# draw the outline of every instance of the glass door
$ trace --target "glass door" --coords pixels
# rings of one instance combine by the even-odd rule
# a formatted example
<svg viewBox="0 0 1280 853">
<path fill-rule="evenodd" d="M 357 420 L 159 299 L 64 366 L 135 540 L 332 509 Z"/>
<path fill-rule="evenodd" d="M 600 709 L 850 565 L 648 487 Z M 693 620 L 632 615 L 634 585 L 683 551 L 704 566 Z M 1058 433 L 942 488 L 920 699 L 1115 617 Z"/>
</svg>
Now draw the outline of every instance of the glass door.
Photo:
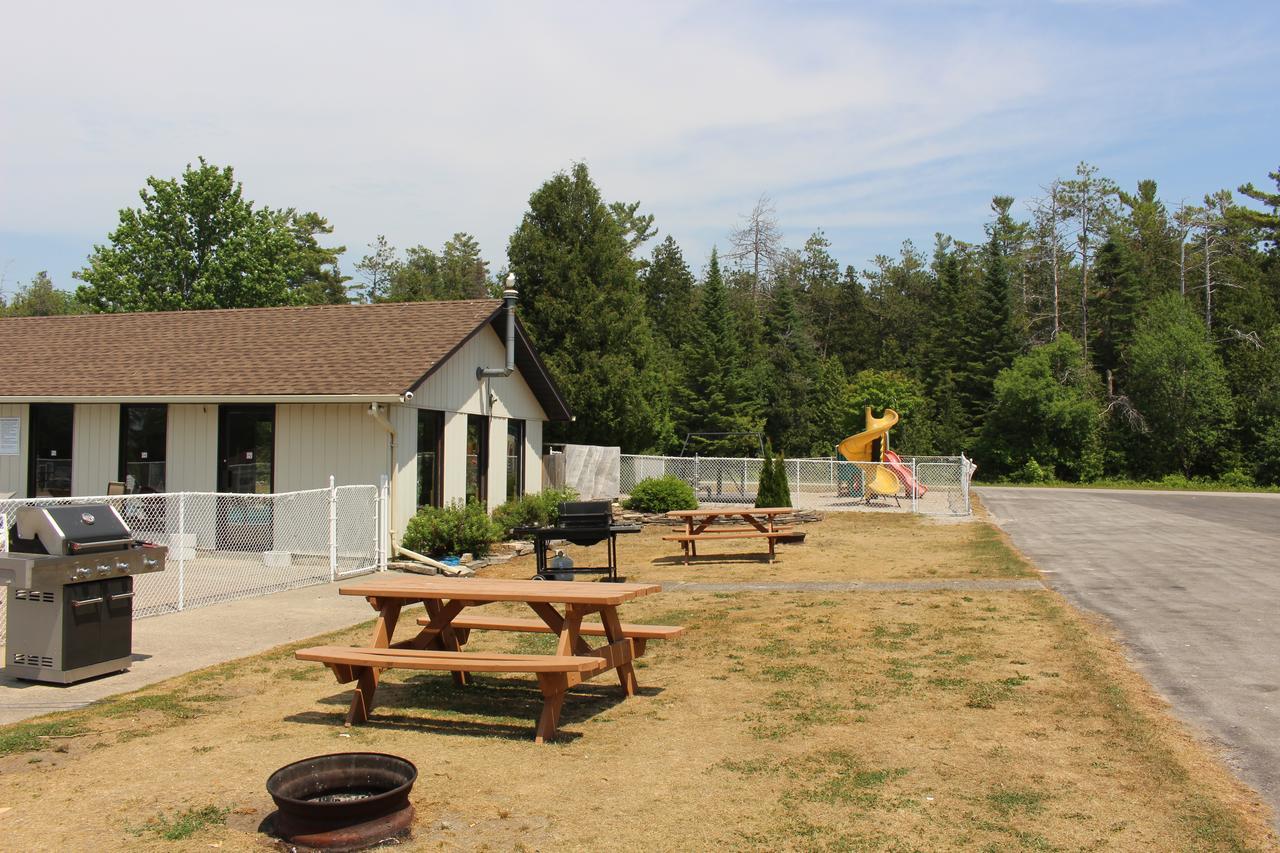
<svg viewBox="0 0 1280 853">
<path fill-rule="evenodd" d="M 28 496 L 33 497 L 71 497 L 74 406 L 70 404 L 31 404 L 29 413 L 30 455 L 28 478 Z"/>
<path fill-rule="evenodd" d="M 253 495 L 268 495 L 274 490 L 274 432 L 275 406 L 221 406 L 219 410 L 219 426 L 218 505 L 218 548 L 223 550 L 253 552 L 273 551 L 273 530 L 272 507 L 268 498 L 254 499 Z"/>
</svg>

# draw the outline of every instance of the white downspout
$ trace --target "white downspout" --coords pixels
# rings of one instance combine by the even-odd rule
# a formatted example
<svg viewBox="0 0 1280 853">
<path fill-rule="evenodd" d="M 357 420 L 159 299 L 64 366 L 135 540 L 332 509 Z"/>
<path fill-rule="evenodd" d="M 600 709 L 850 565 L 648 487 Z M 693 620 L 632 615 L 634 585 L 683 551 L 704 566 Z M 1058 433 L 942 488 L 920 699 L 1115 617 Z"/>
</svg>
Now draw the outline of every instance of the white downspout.
<svg viewBox="0 0 1280 853">
<path fill-rule="evenodd" d="M 393 554 L 397 546 L 396 532 L 394 526 L 394 516 L 396 504 L 397 462 L 397 432 L 382 408 L 378 403 L 371 403 L 368 412 L 371 417 L 387 432 L 389 440 L 389 493 L 387 519 L 389 537 Z"/>
</svg>

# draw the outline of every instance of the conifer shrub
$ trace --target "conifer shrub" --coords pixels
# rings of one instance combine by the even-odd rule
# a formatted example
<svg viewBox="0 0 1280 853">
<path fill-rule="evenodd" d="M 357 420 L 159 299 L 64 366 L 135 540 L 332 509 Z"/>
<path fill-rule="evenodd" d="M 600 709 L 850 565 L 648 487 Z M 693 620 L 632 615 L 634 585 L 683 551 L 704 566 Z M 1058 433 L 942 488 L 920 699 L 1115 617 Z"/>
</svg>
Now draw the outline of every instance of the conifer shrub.
<svg viewBox="0 0 1280 853">
<path fill-rule="evenodd" d="M 452 556 L 470 553 L 478 557 L 488 554 L 491 546 L 501 538 L 504 531 L 489 515 L 482 503 L 472 500 L 464 505 L 457 501 L 442 507 L 423 506 L 407 524 L 402 543 L 405 548 L 433 557 Z"/>
<path fill-rule="evenodd" d="M 762 466 L 755 505 L 757 507 L 790 507 L 791 499 L 784 460 L 781 453 L 775 459 L 770 442 L 766 442 L 765 454 Z"/>
<path fill-rule="evenodd" d="M 644 479 L 634 486 L 628 499 L 625 503 L 626 508 L 638 511 L 652 513 L 663 513 L 675 510 L 696 509 L 698 505 L 693 489 L 688 483 L 673 475 L 667 475 L 662 477 Z"/>
</svg>

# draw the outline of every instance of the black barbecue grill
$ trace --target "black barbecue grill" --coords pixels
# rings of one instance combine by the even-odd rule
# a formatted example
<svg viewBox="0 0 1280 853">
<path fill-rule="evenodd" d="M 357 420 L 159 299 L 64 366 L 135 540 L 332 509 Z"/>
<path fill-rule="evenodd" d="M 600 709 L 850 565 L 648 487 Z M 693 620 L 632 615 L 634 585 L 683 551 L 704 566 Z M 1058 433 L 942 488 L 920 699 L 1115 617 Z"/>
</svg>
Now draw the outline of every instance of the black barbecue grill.
<svg viewBox="0 0 1280 853">
<path fill-rule="evenodd" d="M 607 574 L 607 580 L 618 581 L 616 537 L 621 533 L 638 533 L 642 528 L 638 525 L 621 525 L 613 523 L 611 501 L 576 501 L 560 503 L 557 525 L 550 527 L 518 527 L 513 529 L 513 533 L 530 536 L 534 539 L 537 568 L 535 579 L 549 579 L 553 573 L 593 574 Z M 547 557 L 549 542 L 563 540 L 579 546 L 589 546 L 608 540 L 608 566 L 595 567 L 548 568 Z"/>
<path fill-rule="evenodd" d="M 6 588 L 7 626 L 4 674 L 16 678 L 65 684 L 129 668 L 132 658 L 133 575 L 164 570 L 166 551 L 163 547 L 136 542 L 120 514 L 106 503 L 18 508 L 9 535 L 9 551 L 0 553 L 0 584 Z"/>
</svg>

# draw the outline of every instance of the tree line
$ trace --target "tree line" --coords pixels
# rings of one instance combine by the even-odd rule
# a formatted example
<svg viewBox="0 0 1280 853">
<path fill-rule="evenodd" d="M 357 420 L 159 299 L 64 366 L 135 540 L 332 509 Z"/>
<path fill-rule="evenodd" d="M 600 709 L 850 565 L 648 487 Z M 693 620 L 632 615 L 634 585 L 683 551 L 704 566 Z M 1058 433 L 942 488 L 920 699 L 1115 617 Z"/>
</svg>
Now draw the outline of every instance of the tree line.
<svg viewBox="0 0 1280 853">
<path fill-rule="evenodd" d="M 903 416 L 893 440 L 905 454 L 970 454 L 990 477 L 1087 481 L 1103 477 L 1226 476 L 1241 482 L 1280 483 L 1280 171 L 1270 174 L 1276 194 L 1250 184 L 1169 206 L 1150 179 L 1127 191 L 1086 163 L 1046 185 L 1021 214 L 1010 196 L 995 196 L 979 243 L 938 234 L 928 252 L 906 241 L 895 254 L 877 256 L 867 270 L 839 264 L 821 230 L 797 247 L 786 245 L 773 203 L 763 196 L 704 261 L 691 262 L 637 202 L 607 201 L 583 163 L 555 175 L 535 190 L 506 250 L 508 267 L 492 272 L 473 236 L 457 232 L 437 250 L 420 244 L 401 252 L 379 236 L 347 277 L 339 267 L 345 247 L 320 245 L 332 227 L 319 213 L 255 207 L 229 169 L 200 161 L 175 180 L 148 179 L 139 207 L 121 210 L 119 226 L 91 253 L 74 295 L 55 289 L 43 273 L 0 311 L 27 314 L 481 298 L 496 294 L 508 270 L 517 276 L 524 321 L 577 415 L 575 423 L 550 426 L 547 440 L 619 445 L 626 451 L 754 454 L 760 432 L 788 456 L 830 456 L 841 437 L 860 430 L 863 406 L 893 407 Z"/>
</svg>

